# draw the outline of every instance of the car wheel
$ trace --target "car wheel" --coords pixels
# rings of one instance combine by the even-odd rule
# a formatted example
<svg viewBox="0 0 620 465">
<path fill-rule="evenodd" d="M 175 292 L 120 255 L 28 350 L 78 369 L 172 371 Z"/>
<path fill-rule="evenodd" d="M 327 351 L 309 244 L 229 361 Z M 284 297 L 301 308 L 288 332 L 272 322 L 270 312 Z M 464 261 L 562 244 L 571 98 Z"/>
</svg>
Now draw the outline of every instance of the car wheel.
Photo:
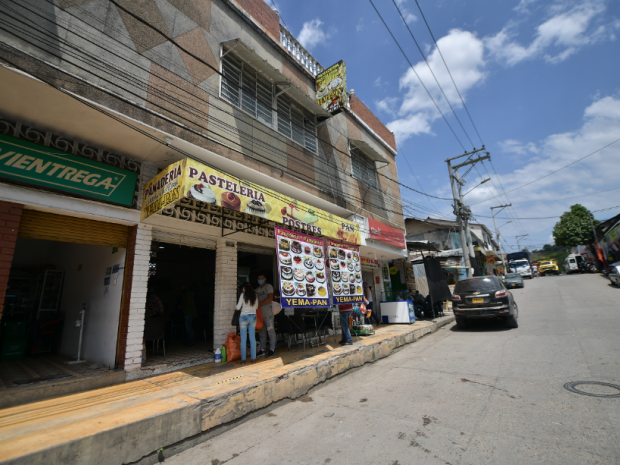
<svg viewBox="0 0 620 465">
<path fill-rule="evenodd" d="M 518 323 L 517 318 L 513 315 L 511 315 L 507 318 L 506 322 L 509 328 L 518 328 Z"/>
<path fill-rule="evenodd" d="M 469 323 L 466 318 L 460 317 L 456 317 L 456 324 L 459 329 L 465 329 L 468 327 Z"/>
</svg>

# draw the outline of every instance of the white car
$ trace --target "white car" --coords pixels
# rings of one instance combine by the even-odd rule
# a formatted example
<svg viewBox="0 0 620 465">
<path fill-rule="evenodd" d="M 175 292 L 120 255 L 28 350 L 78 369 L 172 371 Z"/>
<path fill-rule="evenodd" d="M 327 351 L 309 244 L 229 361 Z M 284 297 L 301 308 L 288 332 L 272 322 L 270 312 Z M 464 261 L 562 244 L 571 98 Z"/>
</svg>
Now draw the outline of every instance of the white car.
<svg viewBox="0 0 620 465">
<path fill-rule="evenodd" d="M 610 272 L 608 276 L 612 283 L 619 287 L 620 287 L 620 262 L 617 262 L 613 264 L 612 263 Z"/>
</svg>

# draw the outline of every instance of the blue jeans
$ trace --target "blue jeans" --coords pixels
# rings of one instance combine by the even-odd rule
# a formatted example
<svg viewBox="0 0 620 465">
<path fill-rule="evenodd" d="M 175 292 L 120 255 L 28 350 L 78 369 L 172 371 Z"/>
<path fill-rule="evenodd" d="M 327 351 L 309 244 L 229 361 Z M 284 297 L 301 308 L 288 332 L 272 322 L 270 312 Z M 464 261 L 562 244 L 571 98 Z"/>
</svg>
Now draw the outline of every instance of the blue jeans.
<svg viewBox="0 0 620 465">
<path fill-rule="evenodd" d="M 185 325 L 187 341 L 190 344 L 194 344 L 195 340 L 193 328 L 193 321 L 194 316 L 190 315 L 185 315 Z"/>
<path fill-rule="evenodd" d="M 255 331 L 256 323 L 257 319 L 255 314 L 246 314 L 240 316 L 239 321 L 240 332 L 241 338 L 241 343 L 240 347 L 241 351 L 241 360 L 244 361 L 246 360 L 247 345 L 247 334 L 249 331 L 249 336 L 251 352 L 251 360 L 256 360 L 256 350 Z"/>
<path fill-rule="evenodd" d="M 370 321 L 370 318 L 375 320 L 375 321 L 378 325 L 381 321 L 375 312 L 373 306 L 374 302 L 371 302 L 366 305 L 367 309 L 371 310 L 371 316 L 369 319 Z"/>
<path fill-rule="evenodd" d="M 347 343 L 352 343 L 352 338 L 348 322 L 348 319 L 352 312 L 350 311 L 340 311 L 340 317 L 342 332 L 341 340 Z"/>
</svg>

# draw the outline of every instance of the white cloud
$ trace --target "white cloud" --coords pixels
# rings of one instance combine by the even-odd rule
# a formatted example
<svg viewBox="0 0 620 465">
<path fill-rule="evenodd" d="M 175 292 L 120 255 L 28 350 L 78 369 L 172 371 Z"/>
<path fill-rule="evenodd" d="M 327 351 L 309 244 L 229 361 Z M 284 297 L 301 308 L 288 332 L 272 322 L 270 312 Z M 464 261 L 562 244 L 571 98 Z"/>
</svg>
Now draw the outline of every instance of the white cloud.
<svg viewBox="0 0 620 465">
<path fill-rule="evenodd" d="M 508 140 L 500 143 L 501 149 L 520 153 L 518 166 L 514 170 L 500 175 L 499 178 L 507 192 L 532 181 L 535 183 L 508 194 L 514 208 L 514 216 L 529 218 L 559 216 L 575 203 L 580 203 L 591 210 L 596 210 L 617 205 L 617 194 L 613 193 L 560 200 L 564 197 L 572 197 L 617 187 L 620 168 L 620 142 L 610 146 L 574 165 L 542 179 L 538 179 L 609 144 L 620 137 L 620 96 L 605 96 L 597 99 L 584 110 L 583 124 L 575 130 L 551 135 L 538 142 L 521 143 L 515 140 Z M 470 204 L 485 201 L 472 207 L 474 214 L 489 215 L 489 206 L 504 203 L 506 199 L 491 199 L 498 194 L 490 182 L 477 188 L 467 196 Z M 522 222 L 531 238 L 538 237 L 541 243 L 545 241 L 550 228 L 557 222 L 557 217 L 546 220 Z M 613 216 L 617 211 L 595 214 L 598 218 Z M 499 186 L 499 180 L 493 175 L 495 184 Z"/>
<path fill-rule="evenodd" d="M 407 0 L 396 0 L 396 2 L 404 18 L 407 23 L 412 23 L 416 21 L 418 19 L 416 15 L 410 12 L 406 6 Z"/>
<path fill-rule="evenodd" d="M 538 0 L 520 0 L 519 4 L 514 8 L 514 10 L 520 13 L 529 13 L 529 6 L 537 1 Z"/>
<path fill-rule="evenodd" d="M 375 102 L 378 109 L 386 113 L 394 116 L 398 107 L 398 98 L 392 97 L 388 97 L 384 99 Z"/>
<path fill-rule="evenodd" d="M 321 26 L 324 24 L 320 19 L 317 18 L 304 23 L 297 39 L 302 46 L 308 50 L 310 50 L 316 46 L 324 42 L 329 38 L 328 34 L 324 32 Z"/>
<path fill-rule="evenodd" d="M 356 32 L 359 32 L 365 29 L 364 19 L 362 18 L 361 17 L 356 25 Z"/>
<path fill-rule="evenodd" d="M 512 66 L 524 60 L 542 56 L 548 63 L 558 63 L 565 60 L 582 48 L 601 40 L 615 40 L 614 30 L 619 26 L 617 20 L 605 25 L 595 25 L 596 20 L 605 12 L 605 6 L 597 0 L 593 0 L 576 5 L 565 11 L 556 11 L 562 6 L 554 5 L 555 15 L 537 27 L 534 39 L 528 46 L 523 46 L 514 39 L 516 35 L 516 24 L 510 23 L 495 35 L 486 38 L 485 43 L 491 55 L 508 66 Z M 533 1 L 522 0 L 517 8 L 526 6 Z"/>
<path fill-rule="evenodd" d="M 510 153 L 520 155 L 524 155 L 530 153 L 538 153 L 539 151 L 538 147 L 533 143 L 524 144 L 519 141 L 511 139 L 504 140 L 506 141 L 499 142 L 500 149 L 506 153 Z"/>
<path fill-rule="evenodd" d="M 381 81 L 381 76 L 377 77 L 373 83 L 373 87 L 374 86 L 378 87 L 381 86 L 382 82 Z"/>
<path fill-rule="evenodd" d="M 448 35 L 439 39 L 438 44 L 464 99 L 467 91 L 484 80 L 484 47 L 483 42 L 470 32 L 455 29 L 450 31 Z M 390 130 L 394 132 L 397 138 L 402 141 L 415 134 L 431 133 L 431 123 L 436 119 L 441 117 L 434 104 L 420 83 L 413 70 L 410 67 L 400 79 L 400 89 L 405 92 L 400 107 L 396 110 L 398 118 L 387 125 Z M 461 104 L 460 99 L 437 50 L 435 47 L 428 57 L 428 61 L 449 100 L 455 108 L 459 108 Z M 426 64 L 422 61 L 414 65 L 415 70 L 422 80 L 444 114 L 450 111 Z M 379 101 L 378 106 L 382 109 L 392 103 L 388 101 L 383 106 Z"/>
</svg>

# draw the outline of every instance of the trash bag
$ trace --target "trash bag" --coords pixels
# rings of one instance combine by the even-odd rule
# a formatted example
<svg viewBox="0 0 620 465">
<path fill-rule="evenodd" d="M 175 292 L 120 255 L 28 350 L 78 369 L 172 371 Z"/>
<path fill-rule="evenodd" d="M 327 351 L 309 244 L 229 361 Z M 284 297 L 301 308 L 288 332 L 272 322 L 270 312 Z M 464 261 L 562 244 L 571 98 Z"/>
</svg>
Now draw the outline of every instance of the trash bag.
<svg viewBox="0 0 620 465">
<path fill-rule="evenodd" d="M 229 333 L 226 341 L 224 345 L 226 348 L 227 362 L 231 362 L 235 360 L 241 360 L 241 351 L 240 347 L 241 343 L 241 339 L 240 335 L 236 335 L 235 333 Z"/>
</svg>

